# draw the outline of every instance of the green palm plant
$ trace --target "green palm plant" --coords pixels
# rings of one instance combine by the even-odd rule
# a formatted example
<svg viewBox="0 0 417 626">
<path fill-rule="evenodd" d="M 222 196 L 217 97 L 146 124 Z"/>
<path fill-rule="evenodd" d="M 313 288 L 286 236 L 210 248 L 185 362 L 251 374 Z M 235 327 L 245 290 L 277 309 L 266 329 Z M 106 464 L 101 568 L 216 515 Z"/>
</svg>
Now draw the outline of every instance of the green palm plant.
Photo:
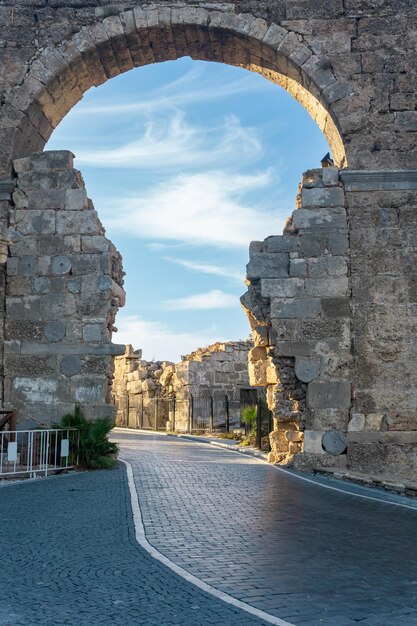
<svg viewBox="0 0 417 626">
<path fill-rule="evenodd" d="M 86 419 L 80 407 L 76 405 L 74 413 L 65 414 L 61 419 L 59 424 L 53 425 L 57 428 L 77 428 L 79 432 L 78 443 L 73 451 L 78 458 L 78 465 L 86 469 L 113 469 L 117 464 L 116 456 L 118 451 L 118 445 L 109 441 L 107 436 L 113 427 L 113 422 L 108 418 L 100 418 L 90 421 Z"/>
</svg>

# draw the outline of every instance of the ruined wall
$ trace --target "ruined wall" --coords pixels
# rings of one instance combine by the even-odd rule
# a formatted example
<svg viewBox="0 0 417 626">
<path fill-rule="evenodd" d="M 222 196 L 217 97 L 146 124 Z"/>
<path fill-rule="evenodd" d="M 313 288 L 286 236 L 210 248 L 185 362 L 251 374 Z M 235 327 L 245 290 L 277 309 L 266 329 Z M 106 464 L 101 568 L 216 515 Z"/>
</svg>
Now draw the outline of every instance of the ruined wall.
<svg viewBox="0 0 417 626">
<path fill-rule="evenodd" d="M 323 434 L 327 431 L 335 431 L 343 438 L 347 430 L 351 400 L 350 310 L 349 301 L 350 296 L 347 217 L 344 192 L 336 167 L 320 170 L 311 170 L 304 175 L 298 198 L 298 207 L 287 224 L 284 235 L 268 237 L 264 242 L 252 242 L 250 253 L 250 261 L 247 267 L 248 292 L 242 297 L 242 303 L 247 312 L 254 334 L 256 347 L 251 351 L 250 364 L 251 383 L 267 386 L 268 405 L 275 415 L 275 431 L 271 438 L 272 451 L 277 461 L 288 460 L 288 454 L 300 451 L 303 440 L 305 456 L 313 463 L 320 454 L 320 464 L 341 462 L 340 458 L 326 455 L 321 444 Z"/>
<path fill-rule="evenodd" d="M 116 425 L 133 428 L 165 428 L 166 424 L 161 422 L 162 415 L 158 416 L 158 409 L 170 408 L 164 406 L 158 407 L 156 403 L 157 399 L 165 397 L 160 379 L 164 369 L 171 363 L 148 361 L 142 359 L 142 350 L 134 350 L 131 345 L 126 345 L 125 355 L 114 358 L 114 376 L 112 390 L 113 402 L 116 408 Z"/>
<path fill-rule="evenodd" d="M 113 323 L 118 307 L 124 303 L 121 257 L 109 240 L 86 193 L 81 175 L 73 166 L 73 155 L 67 151 L 40 153 L 14 162 L 15 184 L 7 234 L 10 244 L 5 276 L 6 290 L 4 381 L 4 406 L 17 410 L 19 419 L 31 418 L 42 424 L 48 424 L 80 404 L 88 416 L 113 415 L 112 407 L 104 404 L 109 401 L 112 372 L 112 355 L 124 350 L 124 346 L 111 345 Z"/>
<path fill-rule="evenodd" d="M 416 284 L 417 172 L 363 172 L 328 168 L 304 174 L 298 205 L 286 227 L 284 235 L 252 243 L 248 273 L 249 289 L 242 301 L 254 330 L 256 347 L 250 355 L 251 382 L 267 386 L 269 404 L 275 415 L 275 431 L 271 437 L 275 460 L 286 461 L 302 449 L 304 454 L 295 456 L 295 464 L 299 468 L 332 465 L 378 474 L 413 476 L 417 473 L 417 378 L 415 356 L 417 348 L 416 321 Z"/>
<path fill-rule="evenodd" d="M 206 422 L 212 409 L 215 428 L 225 424 L 226 415 L 225 396 L 227 395 L 230 428 L 240 428 L 240 391 L 249 387 L 248 364 L 248 353 L 253 344 L 249 341 L 217 343 L 182 357 L 182 361 L 176 364 L 168 362 L 149 362 L 142 359 L 141 350 L 133 351 L 132 346 L 127 346 L 125 355 L 116 358 L 113 388 L 114 402 L 117 408 L 116 424 L 123 426 L 153 428 L 165 428 L 166 421 L 170 421 L 171 427 L 181 431 L 188 431 L 191 426 L 191 403 L 193 402 L 195 429 L 202 427 L 198 420 Z"/>
</svg>

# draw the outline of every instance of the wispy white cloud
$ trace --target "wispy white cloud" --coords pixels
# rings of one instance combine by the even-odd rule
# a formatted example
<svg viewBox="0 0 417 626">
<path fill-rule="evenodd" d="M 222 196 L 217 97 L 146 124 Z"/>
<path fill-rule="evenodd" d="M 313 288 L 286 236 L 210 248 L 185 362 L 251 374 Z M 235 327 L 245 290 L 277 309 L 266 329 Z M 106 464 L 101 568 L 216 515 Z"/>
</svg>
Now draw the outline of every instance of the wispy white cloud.
<svg viewBox="0 0 417 626">
<path fill-rule="evenodd" d="M 214 328 L 202 329 L 194 333 L 190 332 L 175 332 L 163 323 L 159 322 L 146 320 L 136 315 L 126 316 L 119 314 L 117 320 L 119 331 L 113 338 L 114 343 L 131 344 L 137 349 L 143 348 L 143 357 L 148 360 L 165 360 L 178 362 L 182 354 L 187 354 L 200 347 L 206 346 L 218 341 L 223 341 L 227 339 L 221 336 Z"/>
<path fill-rule="evenodd" d="M 231 294 L 228 294 L 221 290 L 215 289 L 208 292 L 199 294 L 195 294 L 182 298 L 167 300 L 163 303 L 164 307 L 173 310 L 198 310 L 221 309 L 237 307 L 239 303 L 239 298 Z"/>
<path fill-rule="evenodd" d="M 135 197 L 123 198 L 118 206 L 104 200 L 96 205 L 101 206 L 105 224 L 115 231 L 128 234 L 139 238 L 185 242 L 194 245 L 209 245 L 221 247 L 236 246 L 245 248 L 252 239 L 262 239 L 272 232 L 279 232 L 282 227 L 277 211 L 249 205 L 243 198 L 244 194 L 264 188 L 271 181 L 272 175 L 270 171 L 249 175 L 230 173 L 223 171 L 208 171 L 194 174 L 175 176 L 162 184 Z"/>
<path fill-rule="evenodd" d="M 109 146 L 97 149 L 90 148 L 77 151 L 77 164 L 88 164 L 96 167 L 148 169 L 159 171 L 163 168 L 176 169 L 185 167 L 189 169 L 218 167 L 223 163 L 229 166 L 236 161 L 247 164 L 259 158 L 262 152 L 262 146 L 254 129 L 242 127 L 238 119 L 234 116 L 226 117 L 222 126 L 212 127 L 196 127 L 187 123 L 183 114 L 177 112 L 172 116 L 148 122 L 141 136 L 123 145 L 113 148 Z"/>
<path fill-rule="evenodd" d="M 134 102 L 126 102 L 126 96 L 121 100 L 116 99 L 105 104 L 80 103 L 74 113 L 79 116 L 94 115 L 135 114 L 139 113 L 146 114 L 166 109 L 186 108 L 191 105 L 212 100 L 223 99 L 243 93 L 264 90 L 270 88 L 269 82 L 254 80 L 253 74 L 249 72 L 244 76 L 231 80 L 227 80 L 227 74 L 223 73 L 216 79 L 212 78 L 204 83 L 204 89 L 199 86 L 204 80 L 205 69 L 204 64 L 198 63 L 177 80 L 171 81 L 152 91 L 144 97 L 138 96 Z"/>
<path fill-rule="evenodd" d="M 240 283 L 242 283 L 244 279 L 244 272 L 240 270 L 225 266 L 214 265 L 191 260 L 175 258 L 174 257 L 166 256 L 164 260 L 181 266 L 195 272 L 208 274 L 232 279 Z"/>
</svg>

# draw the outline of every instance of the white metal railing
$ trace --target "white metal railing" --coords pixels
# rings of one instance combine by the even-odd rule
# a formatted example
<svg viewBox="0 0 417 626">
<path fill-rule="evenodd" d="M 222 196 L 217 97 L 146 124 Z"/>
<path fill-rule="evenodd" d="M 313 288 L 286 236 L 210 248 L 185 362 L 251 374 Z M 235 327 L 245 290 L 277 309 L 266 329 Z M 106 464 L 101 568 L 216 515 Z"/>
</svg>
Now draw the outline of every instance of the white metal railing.
<svg viewBox="0 0 417 626">
<path fill-rule="evenodd" d="M 14 431 L 0 431 L 0 477 L 27 476 L 32 477 L 42 474 L 46 477 L 49 473 L 74 467 L 78 463 L 77 453 L 79 438 L 79 431 L 73 427 L 68 429 L 49 429 Z"/>
</svg>

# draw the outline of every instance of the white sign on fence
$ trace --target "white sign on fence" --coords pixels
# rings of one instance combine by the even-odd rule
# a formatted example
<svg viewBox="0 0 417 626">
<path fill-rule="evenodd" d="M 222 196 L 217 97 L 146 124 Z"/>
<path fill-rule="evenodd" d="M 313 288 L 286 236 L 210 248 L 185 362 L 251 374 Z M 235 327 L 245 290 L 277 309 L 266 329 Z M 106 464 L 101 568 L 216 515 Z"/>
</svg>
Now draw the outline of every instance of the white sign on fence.
<svg viewBox="0 0 417 626">
<path fill-rule="evenodd" d="M 60 456 L 63 457 L 68 457 L 69 455 L 69 439 L 62 439 L 61 442 L 61 447 Z"/>
<path fill-rule="evenodd" d="M 17 441 L 13 442 L 9 442 L 8 445 L 7 452 L 8 462 L 13 462 L 17 461 Z"/>
</svg>

